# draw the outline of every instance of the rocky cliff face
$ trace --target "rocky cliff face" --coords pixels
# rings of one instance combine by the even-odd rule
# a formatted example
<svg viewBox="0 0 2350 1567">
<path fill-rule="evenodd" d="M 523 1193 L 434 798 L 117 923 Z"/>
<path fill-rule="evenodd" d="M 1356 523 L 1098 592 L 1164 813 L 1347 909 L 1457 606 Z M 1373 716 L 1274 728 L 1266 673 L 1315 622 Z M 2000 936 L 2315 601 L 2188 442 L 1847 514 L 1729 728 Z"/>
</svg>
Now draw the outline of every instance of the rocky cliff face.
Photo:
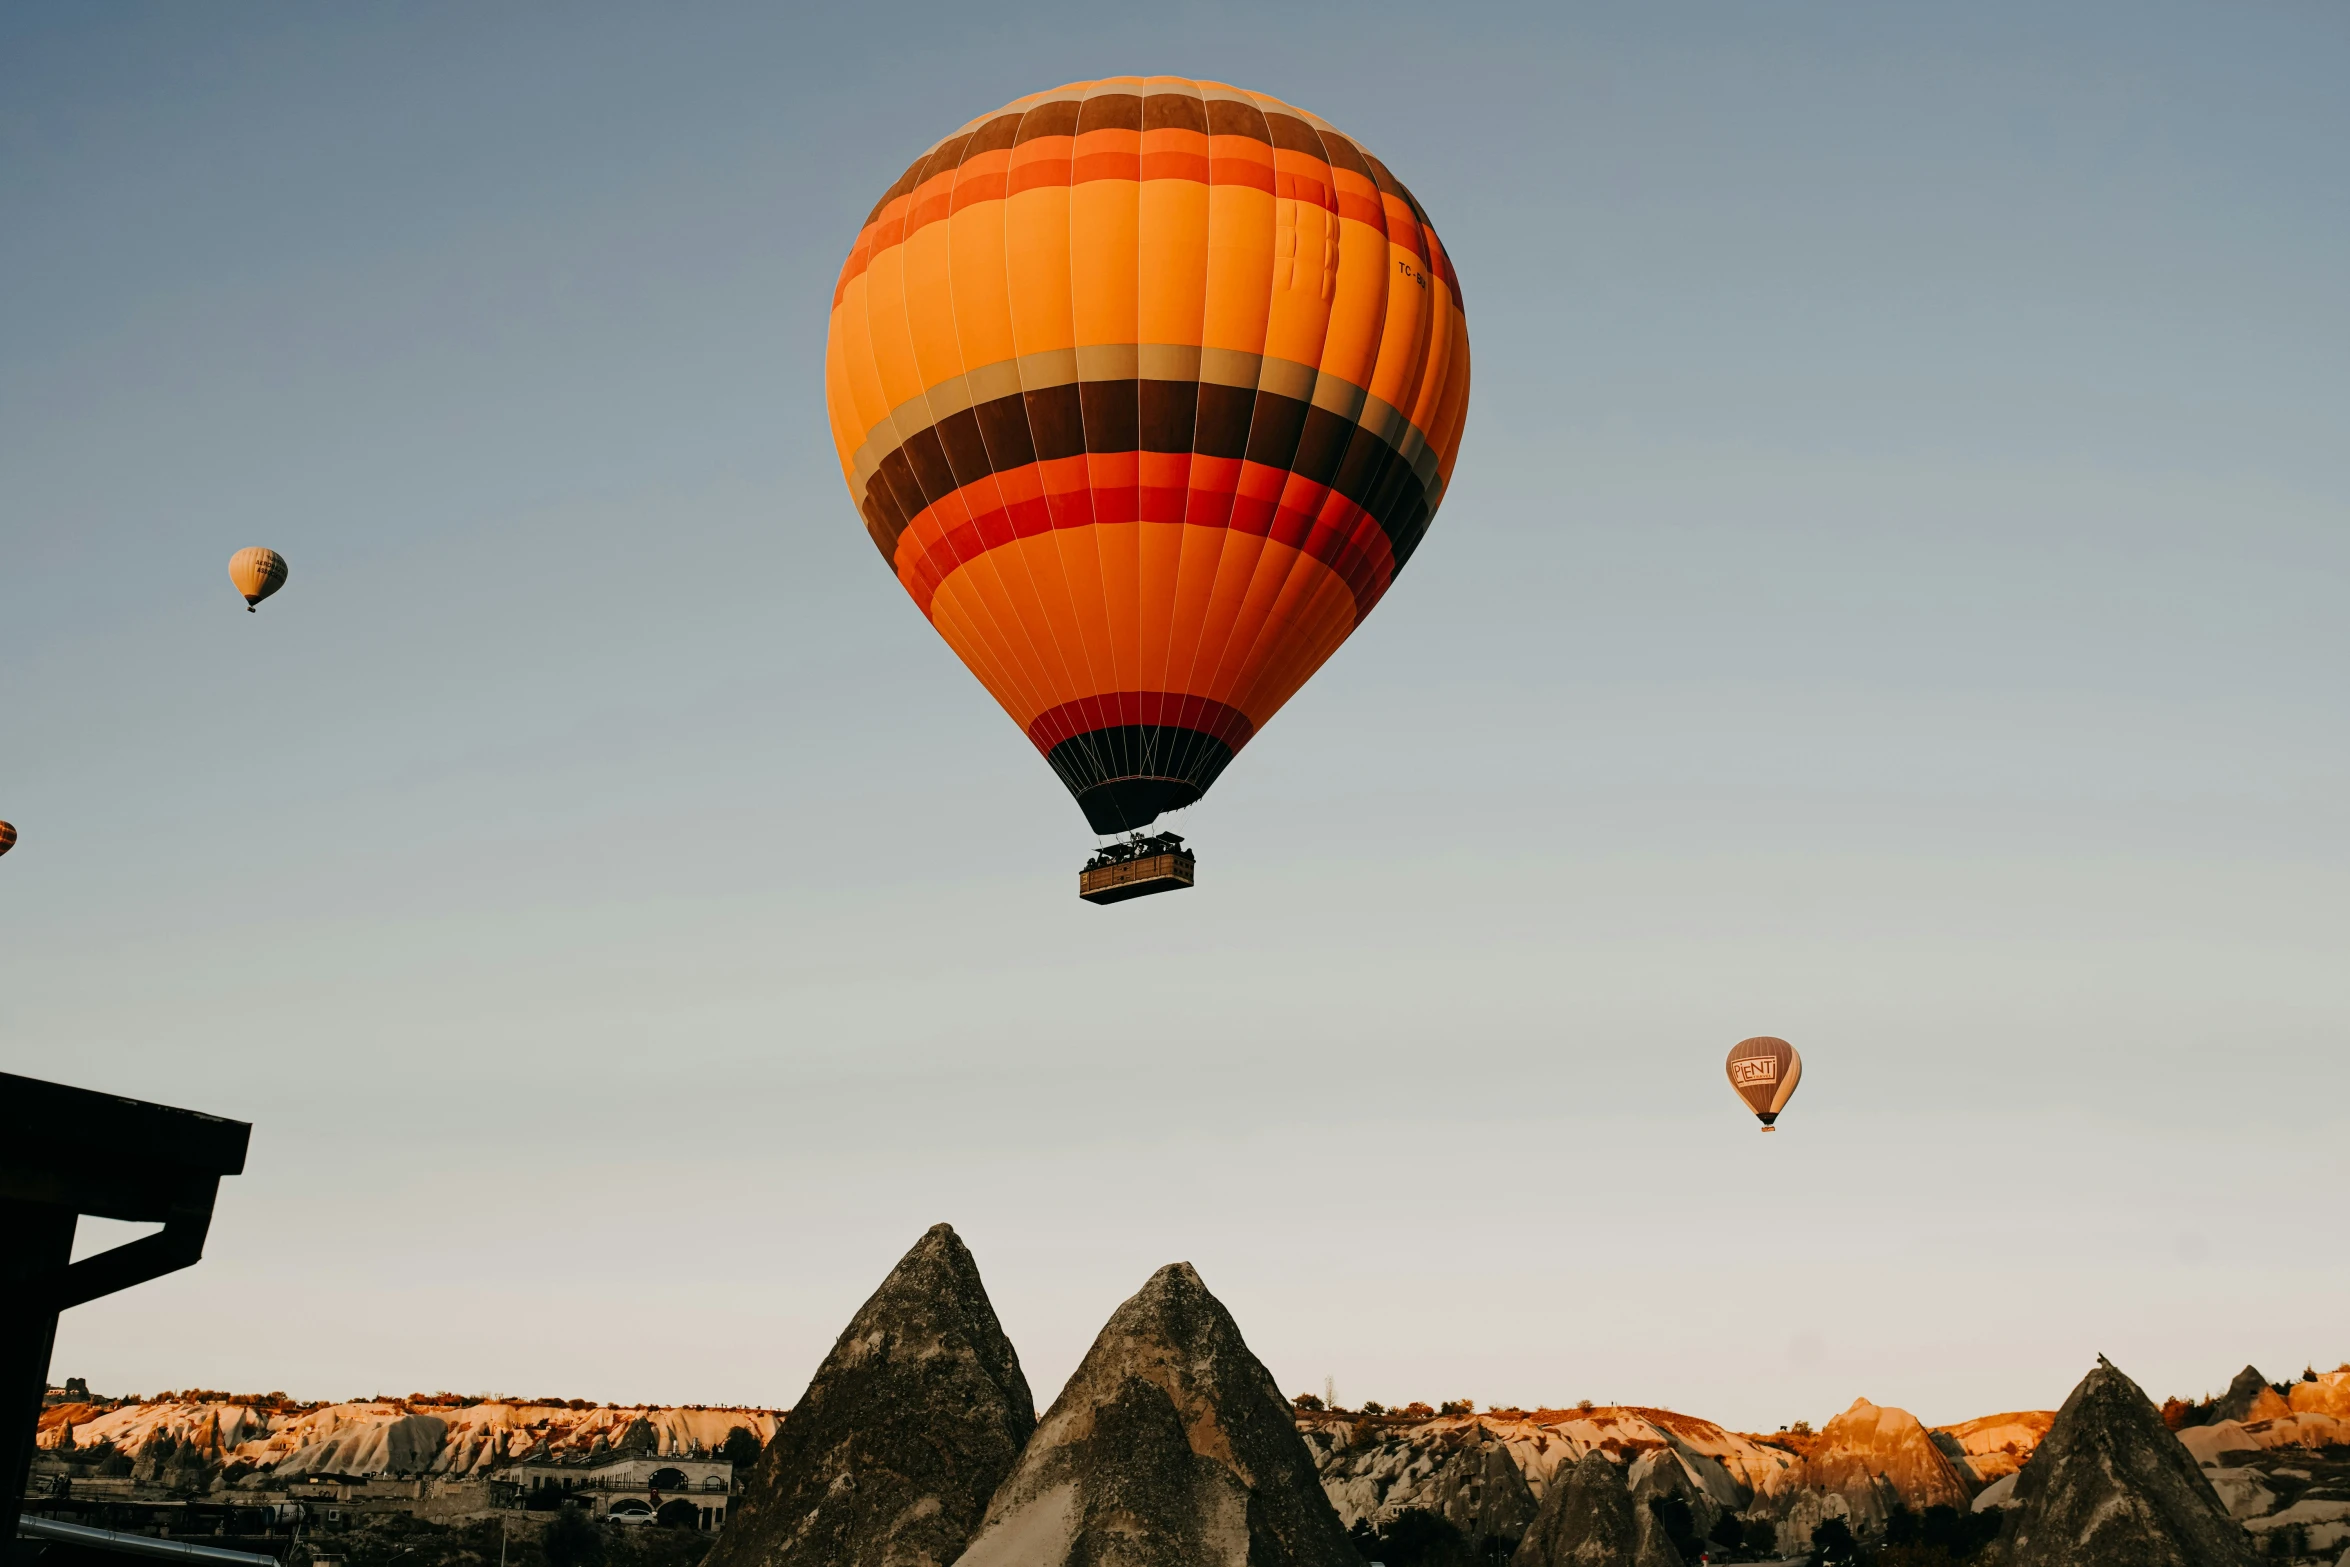
<svg viewBox="0 0 2350 1567">
<path fill-rule="evenodd" d="M 2102 1359 L 2061 1407 L 2047 1437 L 2014 1482 L 2015 1509 L 2005 1535 L 2008 1567 L 2252 1567 L 2256 1560 L 2246 1530 L 2233 1520 L 2187 1450 L 2164 1426 L 2159 1412 L 2131 1380 Z"/>
<path fill-rule="evenodd" d="M 1287 1401 L 1189 1263 L 1164 1267 L 1111 1317 L 997 1493 L 960 1567 L 1357 1567 L 1359 1560 L 1321 1488 Z"/>
<path fill-rule="evenodd" d="M 1011 1345 L 1001 1330 L 970 1254 L 950 1227 L 940 1224 L 925 1234 L 851 1320 L 777 1439 L 768 1446 L 707 1560 L 707 1567 L 944 1567 L 962 1553 L 996 1488 L 1036 1426 L 1032 1398 Z"/>
<path fill-rule="evenodd" d="M 1936 1504 L 1965 1509 L 1973 1493 L 1921 1423 L 1906 1411 L 1857 1399 L 1845 1412 L 1826 1423 L 1805 1461 L 1799 1484 L 1782 1519 L 1780 1549 L 1808 1550 L 1813 1529 L 1828 1516 L 1842 1516 L 1863 1537 L 1882 1532 L 1897 1504 L 1921 1511 Z M 1824 1501 L 1831 1496 L 1842 1500 L 1842 1509 L 1807 1508 L 1798 1504 L 1806 1496 Z"/>
<path fill-rule="evenodd" d="M 1432 1422 L 1425 1427 L 1390 1433 L 1370 1422 L 1311 1422 L 1300 1425 L 1322 1485 L 1343 1523 L 1351 1527 L 1358 1519 L 1380 1525 L 1411 1507 L 1438 1513 L 1474 1542 L 1492 1534 L 1511 1539 L 1521 1536 L 1536 1514 L 1537 1498 L 1520 1456 L 1483 1421 L 1465 1418 Z"/>
<path fill-rule="evenodd" d="M 1650 1454 L 1670 1454 L 1671 1467 L 1655 1471 L 1655 1484 L 1688 1496 L 1702 1532 L 1722 1510 L 1738 1511 L 1757 1495 L 1774 1496 L 1794 1483 L 1801 1469 L 1797 1455 L 1700 1419 L 1658 1409 L 1599 1407 L 1503 1413 L 1402 1422 L 1343 1414 L 1301 1416 L 1300 1423 L 1331 1501 L 1345 1523 L 1387 1521 L 1409 1507 L 1440 1512 L 1467 1534 L 1473 1517 L 1447 1500 L 1460 1494 L 1453 1477 L 1473 1449 L 1478 1470 L 1490 1476 L 1495 1458 L 1506 1455 L 1527 1487 L 1527 1501 L 1501 1500 L 1490 1480 L 1483 1517 L 1493 1521 L 1520 1510 L 1530 1518 L 1556 1476 L 1570 1473 L 1583 1455 L 1596 1449 L 1628 1465 Z"/>
<path fill-rule="evenodd" d="M 1512 1558 L 1512 1567 L 1681 1567 L 1681 1560 L 1646 1509 L 1634 1501 L 1623 1470 L 1596 1447 L 1554 1479 L 1537 1515 Z"/>
<path fill-rule="evenodd" d="M 1935 1428 L 1930 1434 L 1961 1478 L 1978 1489 L 2018 1470 L 2044 1438 L 2054 1418 L 2054 1410 L 2009 1412 L 1985 1416 L 1950 1426 Z"/>
</svg>

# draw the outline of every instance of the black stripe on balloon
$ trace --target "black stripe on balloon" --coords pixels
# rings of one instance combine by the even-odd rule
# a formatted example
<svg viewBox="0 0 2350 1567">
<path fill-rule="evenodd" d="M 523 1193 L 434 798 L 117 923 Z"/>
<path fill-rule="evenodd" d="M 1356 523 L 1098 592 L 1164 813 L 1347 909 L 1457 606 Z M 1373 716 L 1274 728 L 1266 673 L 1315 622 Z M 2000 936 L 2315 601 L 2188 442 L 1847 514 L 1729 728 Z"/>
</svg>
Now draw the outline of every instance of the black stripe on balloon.
<svg viewBox="0 0 2350 1567">
<path fill-rule="evenodd" d="M 1076 735 L 1052 747 L 1046 758 L 1100 834 L 1127 831 L 1147 825 L 1163 811 L 1177 809 L 1199 800 L 1234 757 L 1234 749 L 1222 739 L 1187 727 L 1161 724 L 1111 726 Z"/>
<path fill-rule="evenodd" d="M 953 414 L 909 437 L 885 458 L 868 481 L 862 509 L 877 549 L 894 564 L 899 535 L 930 502 L 989 475 L 1084 453 L 1193 452 L 1209 457 L 1246 459 L 1301 474 L 1362 507 L 1382 528 L 1399 569 L 1416 546 L 1433 514 L 1416 471 L 1390 443 L 1358 424 L 1307 402 L 1269 392 L 1208 383 L 1120 380 L 1076 383 L 1008 395 Z"/>
</svg>

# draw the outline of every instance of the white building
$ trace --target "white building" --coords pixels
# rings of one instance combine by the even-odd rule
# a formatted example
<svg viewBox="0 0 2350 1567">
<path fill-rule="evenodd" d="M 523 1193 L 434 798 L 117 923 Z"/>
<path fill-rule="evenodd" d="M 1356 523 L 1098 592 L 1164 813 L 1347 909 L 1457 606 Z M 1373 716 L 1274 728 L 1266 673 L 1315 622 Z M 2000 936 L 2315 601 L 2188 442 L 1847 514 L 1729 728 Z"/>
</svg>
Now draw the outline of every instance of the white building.
<svg viewBox="0 0 2350 1567">
<path fill-rule="evenodd" d="M 517 1487 L 518 1500 L 556 1488 L 599 1516 L 683 1523 L 690 1508 L 692 1526 L 706 1531 L 722 1526 L 733 1488 L 734 1464 L 723 1458 L 638 1455 L 616 1455 L 592 1464 L 525 1458 L 498 1470 L 496 1480 Z"/>
</svg>

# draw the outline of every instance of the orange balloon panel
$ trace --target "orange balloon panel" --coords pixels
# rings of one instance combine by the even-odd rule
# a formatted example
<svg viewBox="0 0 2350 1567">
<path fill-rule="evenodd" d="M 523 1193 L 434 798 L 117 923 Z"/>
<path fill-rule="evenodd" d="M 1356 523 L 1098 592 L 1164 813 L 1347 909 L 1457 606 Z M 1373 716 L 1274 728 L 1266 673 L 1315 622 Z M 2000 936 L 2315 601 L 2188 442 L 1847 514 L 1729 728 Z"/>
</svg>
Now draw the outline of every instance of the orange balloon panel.
<svg viewBox="0 0 2350 1567">
<path fill-rule="evenodd" d="M 1443 496 L 1467 412 L 1470 357 L 1457 277 L 1421 207 L 1376 158 L 1314 116 L 1263 95 L 1176 77 L 1073 83 L 976 120 L 917 159 L 866 220 L 836 287 L 827 348 L 827 404 L 842 468 L 874 542 L 924 614 L 1049 761 L 1101 833 L 1137 827 L 1201 797 L 1226 764 L 1371 611 L 1418 544 Z"/>
</svg>

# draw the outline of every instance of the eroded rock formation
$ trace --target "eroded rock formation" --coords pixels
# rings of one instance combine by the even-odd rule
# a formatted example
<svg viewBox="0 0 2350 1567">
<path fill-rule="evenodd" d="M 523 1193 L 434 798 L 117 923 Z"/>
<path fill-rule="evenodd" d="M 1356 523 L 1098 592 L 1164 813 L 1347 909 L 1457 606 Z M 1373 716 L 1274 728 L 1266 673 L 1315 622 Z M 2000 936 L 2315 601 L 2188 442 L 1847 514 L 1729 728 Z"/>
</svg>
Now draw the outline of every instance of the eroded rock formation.
<svg viewBox="0 0 2350 1567">
<path fill-rule="evenodd" d="M 958 1558 L 1036 1425 L 1032 1398 L 1011 1345 L 1001 1330 L 970 1254 L 949 1225 L 927 1231 L 855 1315 L 775 1439 L 766 1447 L 705 1567 L 942 1567 Z"/>
<path fill-rule="evenodd" d="M 2235 1377 L 2213 1412 L 2214 1421 L 2234 1420 L 2249 1424 L 2290 1414 L 2294 1407 L 2285 1395 L 2279 1394 L 2254 1366 L 2247 1365 Z"/>
<path fill-rule="evenodd" d="M 2137 1385 L 2102 1358 L 2061 1407 L 2046 1438 L 2017 1477 L 2013 1494 L 2017 1506 L 2006 1531 L 2007 1567 L 2251 1567 L 2256 1560 L 2246 1530 L 2229 1517 L 2213 1487 Z"/>
<path fill-rule="evenodd" d="M 1359 1567 L 1359 1559 L 1322 1490 L 1287 1401 L 1189 1263 L 1164 1267 L 1110 1318 L 987 1509 L 985 1523 L 960 1562 L 965 1567 Z"/>
<path fill-rule="evenodd" d="M 1646 1508 L 1635 1504 L 1623 1472 L 1603 1451 L 1592 1449 L 1570 1468 L 1554 1474 L 1538 1513 L 1512 1559 L 1512 1567 L 1681 1567 L 1680 1557 Z"/>
</svg>

